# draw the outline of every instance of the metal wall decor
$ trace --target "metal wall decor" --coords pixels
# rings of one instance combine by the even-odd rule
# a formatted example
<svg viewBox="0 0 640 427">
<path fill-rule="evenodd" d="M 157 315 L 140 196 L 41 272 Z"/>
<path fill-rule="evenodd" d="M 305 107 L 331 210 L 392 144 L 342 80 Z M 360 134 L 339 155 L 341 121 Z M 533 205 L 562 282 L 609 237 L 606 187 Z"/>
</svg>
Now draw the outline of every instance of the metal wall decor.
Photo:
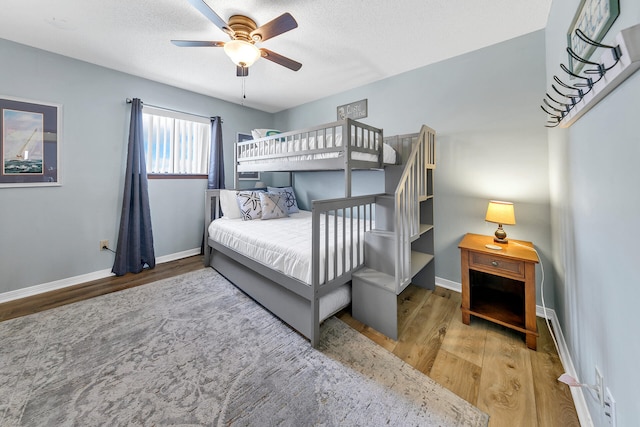
<svg viewBox="0 0 640 427">
<path fill-rule="evenodd" d="M 546 127 L 567 127 L 577 120 L 623 81 L 640 68 L 640 23 L 621 31 L 616 38 L 614 45 L 606 45 L 591 39 L 580 29 L 575 29 L 575 37 L 595 50 L 600 49 L 602 53 L 599 61 L 590 60 L 577 54 L 569 45 L 566 49 L 571 59 L 582 64 L 581 72 L 574 71 L 563 64 L 559 65 L 564 73 L 560 77 L 553 75 L 554 83 L 551 84 L 552 93 L 547 92 L 541 108 L 548 116 Z M 572 84 L 566 83 L 573 80 Z"/>
</svg>

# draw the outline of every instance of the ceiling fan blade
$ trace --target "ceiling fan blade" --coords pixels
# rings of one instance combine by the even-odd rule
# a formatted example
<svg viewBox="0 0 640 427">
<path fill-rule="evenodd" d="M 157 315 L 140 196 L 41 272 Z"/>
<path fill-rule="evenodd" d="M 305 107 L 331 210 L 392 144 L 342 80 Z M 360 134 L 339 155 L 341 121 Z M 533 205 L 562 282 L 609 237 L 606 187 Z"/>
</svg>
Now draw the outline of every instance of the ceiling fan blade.
<svg viewBox="0 0 640 427">
<path fill-rule="evenodd" d="M 216 13 L 206 4 L 204 0 L 188 0 L 190 4 L 211 21 L 215 25 L 232 37 L 235 33 L 221 17 Z"/>
<path fill-rule="evenodd" d="M 179 40 L 170 40 L 175 45 L 181 47 L 223 47 L 225 43 L 218 41 L 201 41 Z"/>
<path fill-rule="evenodd" d="M 302 64 L 289 58 L 283 56 L 274 52 L 264 48 L 260 48 L 261 54 L 262 57 L 297 72 L 302 66 Z"/>
<path fill-rule="evenodd" d="M 247 77 L 249 73 L 249 68 L 247 67 L 243 67 L 237 66 L 237 77 Z"/>
<path fill-rule="evenodd" d="M 268 22 L 250 33 L 250 36 L 256 41 L 264 41 L 291 30 L 297 28 L 298 24 L 291 14 L 285 13 L 280 16 Z"/>
</svg>

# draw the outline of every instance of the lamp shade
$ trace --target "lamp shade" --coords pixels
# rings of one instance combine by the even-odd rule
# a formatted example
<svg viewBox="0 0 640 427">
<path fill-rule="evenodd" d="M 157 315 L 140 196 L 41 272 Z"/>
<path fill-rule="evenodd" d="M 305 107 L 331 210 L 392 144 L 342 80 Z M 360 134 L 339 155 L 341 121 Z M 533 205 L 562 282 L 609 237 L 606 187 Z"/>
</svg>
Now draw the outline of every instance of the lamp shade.
<svg viewBox="0 0 640 427">
<path fill-rule="evenodd" d="M 489 222 L 506 225 L 515 225 L 516 223 L 513 203 L 509 202 L 499 201 L 490 201 L 487 210 L 485 220 Z"/>
<path fill-rule="evenodd" d="M 250 67 L 261 55 L 260 50 L 254 45 L 248 42 L 241 40 L 232 40 L 224 44 L 224 51 L 237 66 L 244 67 Z"/>
</svg>

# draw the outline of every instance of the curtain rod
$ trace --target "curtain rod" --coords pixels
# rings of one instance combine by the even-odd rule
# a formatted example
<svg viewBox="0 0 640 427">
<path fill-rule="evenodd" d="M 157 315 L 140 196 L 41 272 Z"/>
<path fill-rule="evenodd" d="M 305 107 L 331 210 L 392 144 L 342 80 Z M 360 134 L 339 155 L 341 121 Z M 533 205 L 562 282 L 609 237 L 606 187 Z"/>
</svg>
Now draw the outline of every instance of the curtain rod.
<svg viewBox="0 0 640 427">
<path fill-rule="evenodd" d="M 142 104 L 147 106 L 150 107 L 173 112 L 190 115 L 207 119 L 211 119 L 214 117 L 209 116 L 205 116 L 203 115 L 186 112 L 178 110 L 165 107 L 158 106 L 150 104 L 145 104 L 145 103 L 141 101 Z M 128 104 L 132 103 L 132 99 L 128 98 L 126 98 L 126 103 Z"/>
</svg>

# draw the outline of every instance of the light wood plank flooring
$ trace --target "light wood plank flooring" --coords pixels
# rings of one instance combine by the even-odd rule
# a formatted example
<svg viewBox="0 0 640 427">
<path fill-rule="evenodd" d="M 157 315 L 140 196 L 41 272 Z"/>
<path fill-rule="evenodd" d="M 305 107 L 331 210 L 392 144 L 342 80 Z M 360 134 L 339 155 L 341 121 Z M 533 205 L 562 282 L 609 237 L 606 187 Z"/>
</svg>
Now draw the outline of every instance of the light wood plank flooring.
<svg viewBox="0 0 640 427">
<path fill-rule="evenodd" d="M 544 319 L 538 318 L 539 339 L 536 352 L 527 348 L 522 334 L 484 320 L 472 317 L 470 325 L 463 325 L 460 311 L 461 297 L 459 293 L 438 287 L 433 292 L 411 285 L 399 296 L 399 340 L 394 341 L 352 318 L 345 310 L 338 317 L 360 332 L 458 395 L 489 414 L 491 427 L 504 427 L 580 426 L 568 386 L 556 380 L 564 371 Z"/>
<path fill-rule="evenodd" d="M 394 341 L 353 319 L 346 309 L 338 317 L 366 336 L 490 415 L 490 426 L 580 426 L 567 385 L 555 380 L 564 371 L 543 319 L 538 318 L 539 336 L 537 351 L 528 350 L 520 333 L 473 317 L 470 325 L 461 324 L 460 293 L 438 288 L 431 292 L 411 285 L 399 298 L 399 340 Z M 29 314 L 100 295 L 148 283 L 203 268 L 201 255 L 157 265 L 155 269 L 138 274 L 106 278 L 21 300 L 0 304 L 0 321 Z"/>
</svg>

